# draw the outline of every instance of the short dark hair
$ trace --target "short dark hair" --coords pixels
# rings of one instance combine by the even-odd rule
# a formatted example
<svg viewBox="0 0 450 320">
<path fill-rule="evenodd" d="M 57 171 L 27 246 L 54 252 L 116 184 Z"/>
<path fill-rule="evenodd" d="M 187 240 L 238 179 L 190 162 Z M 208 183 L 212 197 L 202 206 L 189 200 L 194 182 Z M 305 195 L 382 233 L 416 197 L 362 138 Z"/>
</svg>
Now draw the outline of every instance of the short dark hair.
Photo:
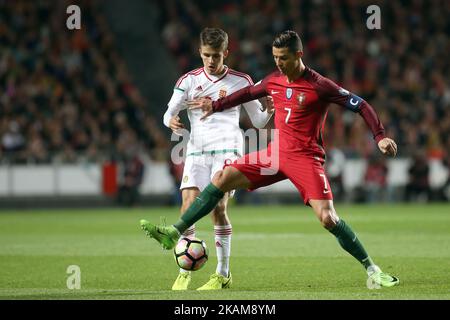
<svg viewBox="0 0 450 320">
<path fill-rule="evenodd" d="M 200 44 L 201 46 L 208 45 L 215 49 L 219 49 L 226 50 L 228 47 L 228 36 L 226 32 L 221 29 L 217 28 L 205 28 L 201 31 L 200 36 Z"/>
<path fill-rule="evenodd" d="M 291 30 L 286 30 L 288 31 L 283 31 L 282 33 L 278 34 L 273 42 L 272 46 L 278 48 L 287 48 L 293 53 L 297 52 L 298 51 L 303 51 L 303 47 L 302 42 L 299 36 L 296 32 Z"/>
</svg>

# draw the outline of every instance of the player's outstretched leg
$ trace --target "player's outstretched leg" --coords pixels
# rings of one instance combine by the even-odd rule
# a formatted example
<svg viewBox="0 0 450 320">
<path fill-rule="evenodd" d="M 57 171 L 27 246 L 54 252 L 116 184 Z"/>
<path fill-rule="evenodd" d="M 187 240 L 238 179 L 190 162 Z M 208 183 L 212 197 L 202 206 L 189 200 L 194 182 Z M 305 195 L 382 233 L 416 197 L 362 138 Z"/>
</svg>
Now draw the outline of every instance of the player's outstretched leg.
<svg viewBox="0 0 450 320">
<path fill-rule="evenodd" d="M 342 248 L 348 252 L 360 262 L 364 266 L 369 277 L 368 284 L 369 288 L 373 288 L 377 286 L 384 287 L 391 287 L 399 284 L 399 279 L 386 273 L 382 272 L 380 268 L 375 264 L 367 253 L 360 241 L 349 225 L 348 226 L 342 218 L 337 223 L 333 228 L 329 230 L 336 237 Z M 374 287 L 369 287 L 371 282 Z"/>
<path fill-rule="evenodd" d="M 382 287 L 391 287 L 399 284 L 399 279 L 386 273 L 382 272 L 380 268 L 373 262 L 360 241 L 349 225 L 346 224 L 344 220 L 338 217 L 335 211 L 331 200 L 310 200 L 310 203 L 319 219 L 324 227 L 335 236 L 342 248 L 350 254 L 364 266 L 369 277 L 367 284 L 372 284 L 373 288 L 377 286 Z"/>
<path fill-rule="evenodd" d="M 153 238 L 161 244 L 163 248 L 169 250 L 175 247 L 181 234 L 189 228 L 193 224 L 211 211 L 217 204 L 224 195 L 224 192 L 211 183 L 199 195 L 183 215 L 178 222 L 170 226 L 158 225 L 154 225 L 145 220 L 141 220 L 141 228 L 152 238 Z"/>
<path fill-rule="evenodd" d="M 152 224 L 146 220 L 141 220 L 141 227 L 149 236 L 159 242 L 163 248 L 169 250 L 175 247 L 179 237 L 183 232 L 197 221 L 209 213 L 217 204 L 224 195 L 224 193 L 234 189 L 247 188 L 250 186 L 250 182 L 245 175 L 236 169 L 231 167 L 226 167 L 223 171 L 219 171 L 213 179 L 213 182 L 208 185 L 200 194 L 186 211 L 178 222 L 171 226 L 157 225 Z"/>
<path fill-rule="evenodd" d="M 181 234 L 174 226 L 155 225 L 144 219 L 143 218 L 140 222 L 141 227 L 149 237 L 154 239 L 160 243 L 164 249 L 168 250 L 173 249 L 176 245 Z"/>
</svg>

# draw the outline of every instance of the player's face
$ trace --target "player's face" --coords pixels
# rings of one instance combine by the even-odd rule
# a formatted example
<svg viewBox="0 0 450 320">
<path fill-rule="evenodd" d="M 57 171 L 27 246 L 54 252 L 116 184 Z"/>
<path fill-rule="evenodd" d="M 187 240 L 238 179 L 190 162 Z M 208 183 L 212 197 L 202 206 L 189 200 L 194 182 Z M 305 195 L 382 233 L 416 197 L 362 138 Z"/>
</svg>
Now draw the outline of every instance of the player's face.
<svg viewBox="0 0 450 320">
<path fill-rule="evenodd" d="M 302 55 L 302 52 L 299 51 L 295 53 L 291 52 L 288 48 L 280 48 L 272 47 L 273 55 L 274 60 L 277 67 L 283 74 L 288 75 L 293 73 L 299 66 L 300 62 L 299 62 Z"/>
<path fill-rule="evenodd" d="M 224 66 L 223 63 L 228 54 L 228 50 L 215 49 L 208 45 L 202 45 L 199 50 L 201 58 L 202 58 L 204 67 L 209 74 L 214 75 L 222 74 Z"/>
</svg>

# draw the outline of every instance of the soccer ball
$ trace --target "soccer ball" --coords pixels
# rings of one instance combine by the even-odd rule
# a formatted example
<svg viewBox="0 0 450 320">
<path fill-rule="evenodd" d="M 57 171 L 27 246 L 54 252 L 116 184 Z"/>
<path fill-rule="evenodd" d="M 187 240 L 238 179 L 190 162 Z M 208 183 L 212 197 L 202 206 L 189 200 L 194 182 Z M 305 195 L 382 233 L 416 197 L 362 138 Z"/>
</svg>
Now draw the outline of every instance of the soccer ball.
<svg viewBox="0 0 450 320">
<path fill-rule="evenodd" d="M 194 271 L 198 270 L 203 267 L 208 259 L 208 249 L 204 241 L 196 238 L 191 238 L 183 237 L 178 243 L 174 249 L 174 256 L 178 266 L 185 270 Z"/>
</svg>

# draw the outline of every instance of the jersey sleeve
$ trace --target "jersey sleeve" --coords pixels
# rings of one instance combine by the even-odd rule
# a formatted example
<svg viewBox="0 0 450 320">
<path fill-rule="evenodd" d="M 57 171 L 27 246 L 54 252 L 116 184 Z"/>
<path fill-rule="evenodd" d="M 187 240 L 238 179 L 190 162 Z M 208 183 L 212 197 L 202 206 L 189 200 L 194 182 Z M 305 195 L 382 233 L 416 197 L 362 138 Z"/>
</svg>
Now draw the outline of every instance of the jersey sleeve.
<svg viewBox="0 0 450 320">
<path fill-rule="evenodd" d="M 334 103 L 339 105 L 351 111 L 355 112 L 359 112 L 361 106 L 364 100 L 360 97 L 339 86 L 335 83 L 329 79 L 323 77 L 317 81 L 317 91 L 321 99 L 329 103 Z"/>
<path fill-rule="evenodd" d="M 188 96 L 187 94 L 189 90 L 190 84 L 190 77 L 184 75 L 179 79 L 175 85 L 172 96 L 170 100 L 166 111 L 163 117 L 163 122 L 166 127 L 169 127 L 170 119 L 175 116 L 179 114 L 179 112 L 187 108 L 186 101 Z"/>
<path fill-rule="evenodd" d="M 274 112 L 270 113 L 267 112 L 267 108 L 263 103 L 262 99 L 266 99 L 263 97 L 259 99 L 261 100 L 254 100 L 244 103 L 243 106 L 245 109 L 253 125 L 257 128 L 263 128 L 268 122 L 273 114 L 273 113 Z M 258 85 L 263 81 L 260 81 L 255 84 Z"/>
<path fill-rule="evenodd" d="M 268 95 L 267 90 L 267 84 L 269 76 L 261 80 L 261 83 L 253 85 L 248 86 L 237 91 L 230 95 L 213 102 L 213 108 L 214 112 L 218 112 L 243 104 L 252 100 L 258 99 Z"/>
<path fill-rule="evenodd" d="M 358 113 L 361 115 L 365 122 L 372 132 L 373 136 L 377 143 L 382 139 L 385 138 L 385 130 L 376 112 L 372 106 L 363 99 L 355 94 L 339 86 L 329 79 L 323 77 L 317 81 L 316 89 L 320 98 L 326 102 L 337 104 L 353 112 Z"/>
</svg>

